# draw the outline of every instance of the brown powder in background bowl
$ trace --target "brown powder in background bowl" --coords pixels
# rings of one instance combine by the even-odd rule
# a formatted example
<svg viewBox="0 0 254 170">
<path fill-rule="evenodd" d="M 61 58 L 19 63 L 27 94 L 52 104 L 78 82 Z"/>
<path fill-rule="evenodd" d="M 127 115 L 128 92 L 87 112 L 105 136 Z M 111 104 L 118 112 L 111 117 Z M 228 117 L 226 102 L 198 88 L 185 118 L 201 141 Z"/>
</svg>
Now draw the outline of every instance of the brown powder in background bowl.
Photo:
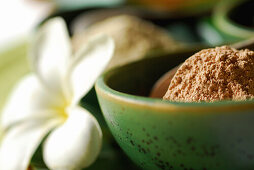
<svg viewBox="0 0 254 170">
<path fill-rule="evenodd" d="M 186 60 L 183 64 L 177 71 L 170 83 L 168 90 L 163 98 L 167 100 L 185 102 L 203 102 L 201 101 L 212 102 L 222 100 L 239 100 L 254 99 L 254 52 L 247 49 L 243 50 L 237 50 L 228 46 L 223 46 L 219 47 L 208 49 L 203 50 L 195 54 Z"/>
<path fill-rule="evenodd" d="M 73 40 L 73 44 L 75 52 L 80 48 L 82 44 L 97 34 L 105 34 L 111 36 L 114 40 L 116 45 L 114 55 L 108 66 L 110 68 L 117 66 L 126 64 L 130 62 L 136 61 L 148 56 L 148 54 L 158 53 L 163 52 L 171 52 L 179 50 L 186 46 L 178 42 L 172 38 L 166 30 L 157 26 L 152 23 L 139 18 L 134 16 L 126 15 L 120 15 L 107 18 L 99 22 L 92 25 L 80 34 L 74 35 Z"/>
</svg>

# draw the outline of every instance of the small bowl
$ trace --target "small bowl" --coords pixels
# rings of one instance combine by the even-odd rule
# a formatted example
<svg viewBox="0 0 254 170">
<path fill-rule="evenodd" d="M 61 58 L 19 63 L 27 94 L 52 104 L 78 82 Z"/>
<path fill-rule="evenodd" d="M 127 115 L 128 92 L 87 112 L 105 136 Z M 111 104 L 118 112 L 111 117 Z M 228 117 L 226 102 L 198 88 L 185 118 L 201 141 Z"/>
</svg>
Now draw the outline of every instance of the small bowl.
<svg viewBox="0 0 254 170">
<path fill-rule="evenodd" d="M 247 39 L 251 37 L 254 37 L 253 22 L 253 10 L 254 2 L 251 0 L 224 0 L 217 4 L 212 17 L 214 25 L 223 33 L 239 40 Z"/>
<path fill-rule="evenodd" d="M 113 135 L 121 147 L 130 158 L 137 164 L 143 168 L 152 170 L 159 169 L 209 169 L 214 170 L 253 169 L 254 165 L 254 136 L 253 132 L 254 126 L 254 101 L 225 101 L 210 103 L 182 103 L 166 101 L 147 97 L 153 85 L 157 79 L 167 71 L 181 63 L 188 57 L 192 55 L 197 50 L 192 50 L 179 53 L 146 59 L 120 67 L 116 68 L 105 73 L 96 81 L 96 90 L 100 105 L 107 123 Z"/>
</svg>

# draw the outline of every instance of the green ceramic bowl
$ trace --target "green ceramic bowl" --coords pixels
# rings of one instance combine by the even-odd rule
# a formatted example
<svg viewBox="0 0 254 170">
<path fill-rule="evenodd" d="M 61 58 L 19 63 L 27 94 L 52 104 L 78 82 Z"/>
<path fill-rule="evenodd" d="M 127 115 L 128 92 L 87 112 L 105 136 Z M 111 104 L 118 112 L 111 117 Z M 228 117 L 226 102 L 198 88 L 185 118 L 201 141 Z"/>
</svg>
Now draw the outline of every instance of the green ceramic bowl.
<svg viewBox="0 0 254 170">
<path fill-rule="evenodd" d="M 229 101 L 210 103 L 179 103 L 160 100 L 146 97 L 155 81 L 165 72 L 182 62 L 195 51 L 181 52 L 181 53 L 146 59 L 114 69 L 103 74 L 96 82 L 96 90 L 100 105 L 107 123 L 113 135 L 121 147 L 130 158 L 140 166 L 146 169 L 154 170 L 159 169 L 192 169 L 215 170 L 254 169 L 254 135 L 253 131 L 254 127 L 254 101 L 233 102 Z"/>
<path fill-rule="evenodd" d="M 218 29 L 223 33 L 236 39 L 242 40 L 243 39 L 247 39 L 251 37 L 254 37 L 253 22 L 253 7 L 254 5 L 253 0 L 221 0 L 221 1 L 216 7 L 213 14 L 212 19 L 213 17 L 213 22 Z"/>
</svg>

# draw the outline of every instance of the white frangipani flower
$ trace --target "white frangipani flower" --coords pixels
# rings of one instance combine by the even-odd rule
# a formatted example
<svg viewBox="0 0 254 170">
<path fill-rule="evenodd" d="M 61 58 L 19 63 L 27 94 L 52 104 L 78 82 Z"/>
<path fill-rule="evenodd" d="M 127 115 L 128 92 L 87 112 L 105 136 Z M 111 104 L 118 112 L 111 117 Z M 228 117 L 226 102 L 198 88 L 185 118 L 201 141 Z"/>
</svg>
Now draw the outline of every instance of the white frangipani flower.
<svg viewBox="0 0 254 170">
<path fill-rule="evenodd" d="M 106 66 L 113 54 L 114 46 L 113 40 L 106 36 L 100 36 L 96 37 L 85 45 L 81 50 L 74 55 L 71 54 L 71 45 L 64 21 L 60 18 L 55 18 L 50 20 L 40 28 L 32 48 L 32 54 L 30 58 L 33 70 L 33 72 L 21 80 L 14 89 L 2 113 L 1 123 L 4 133 L 0 147 L 0 170 L 26 170 L 34 153 L 44 138 L 46 137 L 43 147 L 43 158 L 47 166 L 53 170 L 67 170 L 80 169 L 88 166 L 93 163 L 99 154 L 102 142 L 102 133 L 99 125 L 96 119 L 85 109 L 78 105 L 80 100 L 92 87 L 96 79 Z"/>
</svg>

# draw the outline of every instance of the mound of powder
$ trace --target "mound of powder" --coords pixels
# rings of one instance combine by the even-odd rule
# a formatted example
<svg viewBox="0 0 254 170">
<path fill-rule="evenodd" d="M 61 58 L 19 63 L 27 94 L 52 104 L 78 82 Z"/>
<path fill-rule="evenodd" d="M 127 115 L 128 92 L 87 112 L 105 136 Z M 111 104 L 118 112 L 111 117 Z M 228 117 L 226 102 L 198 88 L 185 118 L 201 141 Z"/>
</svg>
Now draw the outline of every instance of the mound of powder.
<svg viewBox="0 0 254 170">
<path fill-rule="evenodd" d="M 163 98 L 166 100 L 186 102 L 201 102 L 203 101 L 210 102 L 222 100 L 239 100 L 254 99 L 254 52 L 247 49 L 243 50 L 237 50 L 228 46 L 223 46 L 221 47 L 206 49 L 201 51 L 188 58 L 177 71 L 172 80 L 166 93 Z"/>
<path fill-rule="evenodd" d="M 87 41 L 92 37 L 93 37 L 97 34 L 104 34 L 108 35 L 114 39 L 116 45 L 114 55 L 107 68 L 109 68 L 121 65 L 141 59 L 147 57 L 150 53 L 164 52 L 168 52 L 175 51 L 180 49 L 185 46 L 175 40 L 163 29 L 157 26 L 152 23 L 139 18 L 134 16 L 126 15 L 120 15 L 107 18 L 92 25 L 81 34 L 74 35 L 73 39 L 73 43 L 75 51 L 79 49 L 83 43 Z"/>
</svg>

